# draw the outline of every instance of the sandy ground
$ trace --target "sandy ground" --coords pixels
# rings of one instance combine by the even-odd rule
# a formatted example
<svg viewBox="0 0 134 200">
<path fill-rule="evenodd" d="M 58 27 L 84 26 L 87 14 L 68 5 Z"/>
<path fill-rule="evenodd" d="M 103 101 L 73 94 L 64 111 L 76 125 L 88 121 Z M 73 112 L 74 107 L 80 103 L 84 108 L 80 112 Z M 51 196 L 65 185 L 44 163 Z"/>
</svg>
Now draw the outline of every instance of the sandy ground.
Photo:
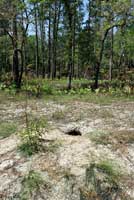
<svg viewBox="0 0 134 200">
<path fill-rule="evenodd" d="M 48 119 L 48 130 L 43 132 L 43 138 L 52 141 L 56 144 L 56 149 L 53 151 L 42 152 L 31 157 L 24 157 L 18 150 L 18 146 L 20 143 L 20 139 L 16 133 L 7 138 L 0 140 L 0 199 L 4 200 L 13 199 L 20 199 L 19 195 L 22 188 L 22 179 L 28 174 L 30 170 L 34 170 L 40 172 L 48 187 L 42 187 L 40 192 L 32 197 L 28 197 L 28 199 L 65 200 L 80 200 L 79 188 L 84 185 L 86 168 L 93 162 L 99 162 L 103 160 L 113 160 L 118 166 L 121 172 L 127 177 L 123 187 L 133 200 L 134 198 L 134 181 L 133 177 L 134 173 L 134 143 L 123 145 L 124 151 L 117 143 L 117 148 L 114 150 L 112 145 L 97 144 L 89 137 L 96 132 L 114 132 L 118 134 L 119 131 L 134 132 L 134 102 L 120 102 L 107 105 L 102 105 L 80 102 L 67 103 L 45 102 L 43 100 L 33 101 L 28 102 L 27 112 L 30 117 L 40 116 Z M 25 113 L 25 103 L 12 102 L 7 104 L 0 104 L 0 118 L 1 122 L 12 122 L 18 124 L 20 131 L 24 125 Z M 73 136 L 66 134 L 68 130 L 74 129 L 75 128 L 79 129 L 82 134 L 81 136 Z"/>
</svg>

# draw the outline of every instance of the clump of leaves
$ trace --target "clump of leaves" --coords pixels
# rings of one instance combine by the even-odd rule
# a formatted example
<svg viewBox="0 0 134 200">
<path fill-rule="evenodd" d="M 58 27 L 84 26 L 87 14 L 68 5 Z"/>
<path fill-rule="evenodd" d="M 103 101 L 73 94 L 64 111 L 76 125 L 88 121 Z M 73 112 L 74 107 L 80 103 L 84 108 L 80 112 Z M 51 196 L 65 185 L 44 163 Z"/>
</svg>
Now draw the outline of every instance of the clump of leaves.
<svg viewBox="0 0 134 200">
<path fill-rule="evenodd" d="M 34 153 L 38 153 L 42 148 L 41 139 L 44 127 L 44 122 L 41 120 L 33 120 L 35 121 L 28 122 L 27 126 L 20 134 L 20 138 L 21 136 L 22 143 L 19 147 L 20 151 L 24 153 L 26 155 L 30 156 L 34 154 Z"/>
<path fill-rule="evenodd" d="M 26 200 L 31 199 L 34 194 L 37 193 L 38 190 L 40 190 L 40 188 L 44 183 L 44 182 L 40 174 L 39 173 L 32 170 L 31 170 L 27 176 L 23 178 L 25 179 L 22 180 L 22 190 L 20 194 L 20 199 L 22 200 Z"/>
<path fill-rule="evenodd" d="M 10 135 L 16 132 L 17 128 L 17 126 L 13 123 L 6 122 L 2 122 L 1 124 L 0 122 L 0 139 L 3 138 L 9 137 Z"/>
</svg>

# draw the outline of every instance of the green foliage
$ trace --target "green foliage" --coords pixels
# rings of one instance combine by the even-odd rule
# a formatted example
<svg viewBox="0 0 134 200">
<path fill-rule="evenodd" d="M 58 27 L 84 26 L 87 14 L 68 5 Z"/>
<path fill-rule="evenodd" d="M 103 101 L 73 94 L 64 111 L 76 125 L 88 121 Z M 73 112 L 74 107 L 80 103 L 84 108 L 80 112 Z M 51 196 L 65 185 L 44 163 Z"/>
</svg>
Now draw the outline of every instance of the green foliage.
<svg viewBox="0 0 134 200">
<path fill-rule="evenodd" d="M 42 89 L 45 94 L 48 95 L 53 95 L 54 93 L 52 86 L 48 84 L 44 84 Z"/>
<path fill-rule="evenodd" d="M 43 130 L 46 126 L 46 120 L 44 123 L 44 120 L 33 120 L 35 121 L 28 122 L 27 127 L 19 134 L 21 138 L 22 142 L 22 143 L 19 147 L 20 151 L 25 155 L 31 156 L 32 155 L 35 153 L 38 153 L 42 148 L 41 139 L 42 133 L 43 135 Z"/>
<path fill-rule="evenodd" d="M 6 122 L 1 122 L 0 125 L 0 139 L 3 138 L 9 137 L 11 134 L 16 133 L 17 127 L 14 123 Z"/>
<path fill-rule="evenodd" d="M 104 173 L 106 173 L 108 176 L 109 181 L 118 182 L 119 179 L 121 175 L 121 173 L 117 167 L 117 165 L 109 160 L 105 160 L 103 161 L 102 161 L 94 166 L 96 167 L 96 168 L 100 170 Z"/>
<path fill-rule="evenodd" d="M 28 175 L 25 177 L 24 178 L 22 182 L 22 189 L 20 195 L 20 200 L 27 200 L 32 198 L 33 194 L 37 192 L 44 183 L 44 182 L 40 174 L 39 173 L 32 170 L 33 171 L 30 171 Z"/>
</svg>

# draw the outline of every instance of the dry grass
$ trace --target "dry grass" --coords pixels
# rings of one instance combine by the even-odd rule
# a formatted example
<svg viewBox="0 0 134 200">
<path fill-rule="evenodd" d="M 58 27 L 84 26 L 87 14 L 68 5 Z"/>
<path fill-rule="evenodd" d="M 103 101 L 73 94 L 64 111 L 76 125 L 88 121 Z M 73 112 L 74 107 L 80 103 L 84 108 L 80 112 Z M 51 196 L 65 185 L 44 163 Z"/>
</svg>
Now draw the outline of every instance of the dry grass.
<svg viewBox="0 0 134 200">
<path fill-rule="evenodd" d="M 127 148 L 129 145 L 134 143 L 134 131 L 130 131 L 124 130 L 122 131 L 115 131 L 110 133 L 102 132 L 96 133 L 94 134 L 90 137 L 92 141 L 96 143 L 96 144 L 109 145 L 111 146 L 113 150 L 120 150 L 121 153 L 126 154 L 128 153 L 128 148 Z"/>
<path fill-rule="evenodd" d="M 55 120 L 61 120 L 65 118 L 66 117 L 66 113 L 61 110 L 62 111 L 57 111 L 53 113 L 52 118 Z"/>
</svg>

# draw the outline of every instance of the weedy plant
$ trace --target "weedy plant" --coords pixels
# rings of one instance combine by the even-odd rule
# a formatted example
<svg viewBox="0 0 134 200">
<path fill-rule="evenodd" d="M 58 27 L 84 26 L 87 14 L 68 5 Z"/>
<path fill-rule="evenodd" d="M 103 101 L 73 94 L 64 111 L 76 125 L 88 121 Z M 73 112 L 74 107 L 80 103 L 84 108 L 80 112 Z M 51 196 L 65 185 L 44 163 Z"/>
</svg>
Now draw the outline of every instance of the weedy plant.
<svg viewBox="0 0 134 200">
<path fill-rule="evenodd" d="M 27 122 L 27 125 L 25 129 L 21 132 L 20 131 L 20 135 L 22 142 L 22 143 L 19 147 L 20 151 L 24 153 L 26 155 L 30 156 L 34 154 L 35 153 L 39 153 L 37 152 L 41 151 L 42 147 L 42 140 L 41 140 L 43 132 L 45 125 L 43 120 L 37 119 L 39 120 L 34 120 L 30 122 Z"/>
</svg>

